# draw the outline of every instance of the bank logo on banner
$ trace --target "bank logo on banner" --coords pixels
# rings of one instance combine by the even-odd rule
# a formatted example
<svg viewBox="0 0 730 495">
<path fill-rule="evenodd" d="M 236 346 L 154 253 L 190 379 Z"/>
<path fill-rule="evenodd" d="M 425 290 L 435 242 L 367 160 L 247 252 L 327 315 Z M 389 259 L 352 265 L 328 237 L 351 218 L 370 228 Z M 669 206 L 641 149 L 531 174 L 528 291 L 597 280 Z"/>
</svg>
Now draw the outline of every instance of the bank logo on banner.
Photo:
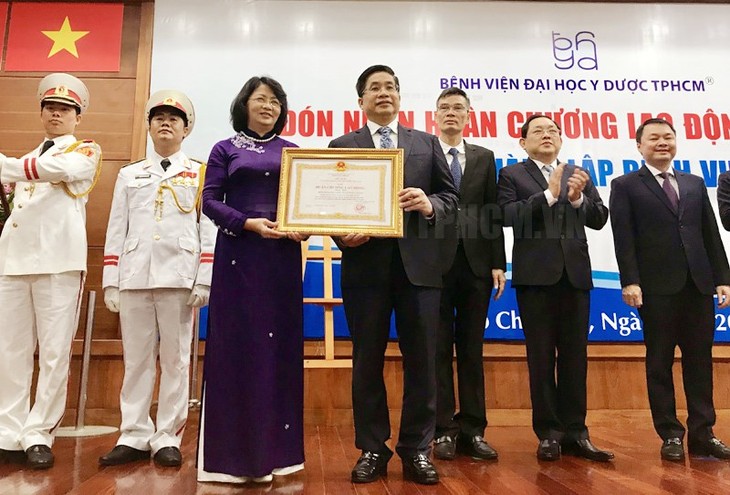
<svg viewBox="0 0 730 495">
<path fill-rule="evenodd" d="M 118 72 L 120 65 L 121 39 L 124 4 L 76 3 L 16 3 L 12 4 L 10 18 L 5 66 L 5 71 L 71 71 Z"/>
<path fill-rule="evenodd" d="M 561 70 L 566 70 L 571 69 L 576 66 L 581 69 L 586 70 L 598 70 L 598 65 L 597 46 L 594 40 L 596 35 L 589 31 L 579 31 L 572 37 L 562 36 L 559 32 L 552 31 L 552 42 L 553 56 L 555 60 L 555 67 Z"/>
</svg>

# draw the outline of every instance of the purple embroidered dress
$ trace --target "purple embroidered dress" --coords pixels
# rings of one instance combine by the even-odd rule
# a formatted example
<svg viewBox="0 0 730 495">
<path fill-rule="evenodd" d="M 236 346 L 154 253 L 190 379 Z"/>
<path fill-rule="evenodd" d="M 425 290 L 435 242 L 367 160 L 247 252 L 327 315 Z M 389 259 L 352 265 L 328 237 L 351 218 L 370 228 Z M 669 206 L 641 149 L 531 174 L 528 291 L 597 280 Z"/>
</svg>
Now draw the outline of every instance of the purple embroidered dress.
<svg viewBox="0 0 730 495">
<path fill-rule="evenodd" d="M 242 481 L 271 474 L 285 474 L 301 468 L 304 458 L 303 435 L 303 326 L 301 244 L 287 239 L 264 239 L 255 233 L 242 230 L 246 218 L 264 217 L 275 221 L 282 148 L 297 146 L 278 137 L 265 142 L 251 139 L 240 133 L 232 138 L 216 143 L 210 155 L 203 194 L 203 211 L 219 228 L 216 244 L 209 308 L 209 326 L 204 363 L 203 392 L 198 459 L 198 480 L 203 481 Z"/>
</svg>

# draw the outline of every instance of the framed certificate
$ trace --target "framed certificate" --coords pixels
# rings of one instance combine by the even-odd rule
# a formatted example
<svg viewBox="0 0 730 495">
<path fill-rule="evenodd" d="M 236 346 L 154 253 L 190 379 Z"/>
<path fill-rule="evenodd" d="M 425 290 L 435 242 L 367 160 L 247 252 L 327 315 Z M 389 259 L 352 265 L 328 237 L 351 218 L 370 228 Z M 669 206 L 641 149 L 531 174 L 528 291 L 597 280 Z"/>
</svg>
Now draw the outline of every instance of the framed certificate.
<svg viewBox="0 0 730 495">
<path fill-rule="evenodd" d="M 403 237 L 403 214 L 398 205 L 398 193 L 403 187 L 403 149 L 328 148 L 324 149 L 283 148 L 277 215 L 280 231 L 322 235 L 343 235 L 354 233 L 384 237 Z"/>
</svg>

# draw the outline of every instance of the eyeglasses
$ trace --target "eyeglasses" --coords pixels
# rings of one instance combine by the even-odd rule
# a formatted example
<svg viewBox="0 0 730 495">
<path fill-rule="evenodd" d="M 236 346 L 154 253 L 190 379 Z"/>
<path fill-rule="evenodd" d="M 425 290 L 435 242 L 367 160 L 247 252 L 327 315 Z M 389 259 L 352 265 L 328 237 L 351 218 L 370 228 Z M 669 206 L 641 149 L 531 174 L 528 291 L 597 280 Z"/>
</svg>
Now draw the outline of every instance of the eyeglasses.
<svg viewBox="0 0 730 495">
<path fill-rule="evenodd" d="M 531 130 L 529 134 L 536 136 L 541 136 L 545 134 L 546 133 L 552 137 L 556 137 L 560 135 L 560 131 L 556 128 L 552 127 L 553 128 L 542 128 L 538 127 Z"/>
<path fill-rule="evenodd" d="M 281 104 L 279 100 L 275 98 L 269 99 L 267 99 L 263 97 L 255 97 L 257 98 L 252 98 L 250 101 L 262 106 L 267 104 L 274 108 L 281 108 Z"/>
<path fill-rule="evenodd" d="M 441 104 L 437 106 L 437 111 L 446 113 L 452 110 L 457 113 L 460 113 L 468 111 L 468 108 L 461 104 L 450 105 L 448 104 Z"/>
<path fill-rule="evenodd" d="M 382 91 L 392 94 L 396 93 L 400 90 L 396 85 L 392 84 L 387 84 L 383 86 L 379 85 L 373 85 L 365 89 L 366 92 L 378 94 Z"/>
</svg>

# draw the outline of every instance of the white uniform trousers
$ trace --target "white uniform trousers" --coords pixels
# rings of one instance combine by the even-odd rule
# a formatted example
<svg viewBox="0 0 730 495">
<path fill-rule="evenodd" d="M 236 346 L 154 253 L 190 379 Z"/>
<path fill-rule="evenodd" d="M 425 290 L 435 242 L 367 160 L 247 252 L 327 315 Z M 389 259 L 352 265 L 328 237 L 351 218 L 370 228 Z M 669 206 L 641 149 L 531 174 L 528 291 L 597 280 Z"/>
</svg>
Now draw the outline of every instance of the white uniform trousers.
<svg viewBox="0 0 730 495">
<path fill-rule="evenodd" d="M 25 450 L 31 446 L 41 444 L 50 447 L 53 443 L 56 428 L 60 423 L 65 411 L 72 339 L 77 327 L 79 308 L 84 281 L 84 273 L 79 271 L 70 271 L 56 274 L 10 275 L 0 276 L 0 307 L 2 312 L 0 328 L 0 448 L 8 450 Z M 30 395 L 34 364 L 34 355 L 37 344 L 39 349 L 39 372 L 34 403 L 30 409 Z"/>
<path fill-rule="evenodd" d="M 122 433 L 116 445 L 125 445 L 141 450 L 151 450 L 153 454 L 165 447 L 180 447 L 188 413 L 190 356 L 193 326 L 193 309 L 186 304 L 190 294 L 190 289 L 146 289 L 142 290 L 121 290 L 120 295 L 120 315 L 125 371 L 120 397 L 122 420 L 120 429 Z M 157 429 L 150 416 L 150 411 L 156 376 L 158 351 L 161 372 L 156 422 Z"/>
</svg>

